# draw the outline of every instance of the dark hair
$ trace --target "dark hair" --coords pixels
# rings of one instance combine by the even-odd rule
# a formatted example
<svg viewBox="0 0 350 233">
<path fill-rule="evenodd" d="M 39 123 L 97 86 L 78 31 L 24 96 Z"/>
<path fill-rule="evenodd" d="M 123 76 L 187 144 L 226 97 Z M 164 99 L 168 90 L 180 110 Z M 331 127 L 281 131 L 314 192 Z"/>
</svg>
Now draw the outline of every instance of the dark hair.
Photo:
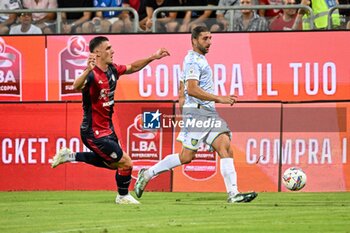
<svg viewBox="0 0 350 233">
<path fill-rule="evenodd" d="M 191 39 L 198 39 L 199 36 L 201 32 L 209 32 L 209 29 L 205 26 L 196 26 L 193 30 L 192 28 L 192 32 Z"/>
<path fill-rule="evenodd" d="M 90 41 L 89 45 L 89 49 L 91 53 L 93 52 L 95 48 L 99 46 L 102 42 L 107 41 L 108 41 L 110 40 L 106 37 L 102 36 L 98 36 L 94 38 Z"/>
</svg>

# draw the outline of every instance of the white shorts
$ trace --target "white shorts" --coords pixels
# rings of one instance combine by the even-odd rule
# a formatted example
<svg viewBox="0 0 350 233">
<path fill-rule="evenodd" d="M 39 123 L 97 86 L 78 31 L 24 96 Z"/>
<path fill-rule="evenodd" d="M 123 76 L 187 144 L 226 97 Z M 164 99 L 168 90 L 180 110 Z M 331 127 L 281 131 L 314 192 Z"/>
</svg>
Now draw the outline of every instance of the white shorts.
<svg viewBox="0 0 350 233">
<path fill-rule="evenodd" d="M 202 108 L 183 108 L 183 115 L 184 126 L 181 130 L 177 138 L 178 141 L 182 142 L 183 147 L 192 150 L 197 151 L 202 143 L 208 144 L 210 146 L 219 135 L 223 133 L 227 133 L 231 139 L 231 132 L 226 122 L 214 111 L 209 110 Z"/>
</svg>

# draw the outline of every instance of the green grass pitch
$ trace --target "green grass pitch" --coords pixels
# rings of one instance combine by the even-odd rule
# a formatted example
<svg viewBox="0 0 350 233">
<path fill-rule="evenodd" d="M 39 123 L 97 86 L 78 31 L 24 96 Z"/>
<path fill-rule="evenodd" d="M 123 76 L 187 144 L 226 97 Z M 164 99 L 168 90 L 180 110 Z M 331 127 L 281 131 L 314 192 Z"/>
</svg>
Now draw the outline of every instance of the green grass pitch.
<svg viewBox="0 0 350 233">
<path fill-rule="evenodd" d="M 112 232 L 125 233 L 135 232 L 150 233 L 172 233 L 189 232 L 193 233 L 252 232 L 256 233 L 267 232 L 309 232 L 321 233 L 330 232 L 350 232 L 350 193 L 260 193 L 257 199 L 251 203 L 226 204 L 226 193 L 179 193 L 157 192 L 145 192 L 142 198 L 142 205 L 118 205 L 114 204 L 115 193 L 108 191 L 81 191 L 47 192 L 0 192 L 0 233 L 24 233 L 28 232 L 39 233 L 82 233 L 89 232 L 108 233 Z"/>
</svg>

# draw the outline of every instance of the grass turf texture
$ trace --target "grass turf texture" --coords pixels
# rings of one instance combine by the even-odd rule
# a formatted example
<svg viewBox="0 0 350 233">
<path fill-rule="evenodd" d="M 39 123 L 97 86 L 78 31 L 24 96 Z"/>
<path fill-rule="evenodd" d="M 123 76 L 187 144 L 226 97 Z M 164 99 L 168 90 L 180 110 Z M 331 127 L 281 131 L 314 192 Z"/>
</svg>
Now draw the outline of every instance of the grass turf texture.
<svg viewBox="0 0 350 233">
<path fill-rule="evenodd" d="M 0 233 L 14 232 L 18 233 L 33 232 L 58 233 L 69 232 L 97 232 L 108 233 L 112 232 L 127 233 L 132 232 L 167 233 L 192 232 L 196 233 L 203 232 L 213 233 L 232 232 L 294 232 L 350 232 L 350 193 L 260 193 L 257 199 L 251 203 L 231 204 L 226 203 L 226 193 L 167 193 L 145 192 L 141 201 L 142 205 L 118 205 L 114 204 L 115 193 L 106 191 L 68 191 L 64 192 L 0 192 Z"/>
</svg>

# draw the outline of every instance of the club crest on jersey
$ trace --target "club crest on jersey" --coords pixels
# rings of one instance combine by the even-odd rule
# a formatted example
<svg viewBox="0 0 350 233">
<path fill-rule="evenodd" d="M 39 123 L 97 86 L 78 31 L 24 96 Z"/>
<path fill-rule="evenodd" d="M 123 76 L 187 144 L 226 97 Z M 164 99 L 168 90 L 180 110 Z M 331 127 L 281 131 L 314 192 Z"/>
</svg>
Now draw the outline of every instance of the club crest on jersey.
<svg viewBox="0 0 350 233">
<path fill-rule="evenodd" d="M 198 139 L 193 139 L 192 137 L 191 142 L 191 144 L 194 146 L 196 146 L 198 142 Z"/>
<path fill-rule="evenodd" d="M 110 155 L 111 158 L 116 159 L 117 159 L 117 154 L 114 152 L 113 151 Z"/>
<path fill-rule="evenodd" d="M 105 89 L 101 89 L 99 99 L 107 100 L 108 91 Z"/>
</svg>

